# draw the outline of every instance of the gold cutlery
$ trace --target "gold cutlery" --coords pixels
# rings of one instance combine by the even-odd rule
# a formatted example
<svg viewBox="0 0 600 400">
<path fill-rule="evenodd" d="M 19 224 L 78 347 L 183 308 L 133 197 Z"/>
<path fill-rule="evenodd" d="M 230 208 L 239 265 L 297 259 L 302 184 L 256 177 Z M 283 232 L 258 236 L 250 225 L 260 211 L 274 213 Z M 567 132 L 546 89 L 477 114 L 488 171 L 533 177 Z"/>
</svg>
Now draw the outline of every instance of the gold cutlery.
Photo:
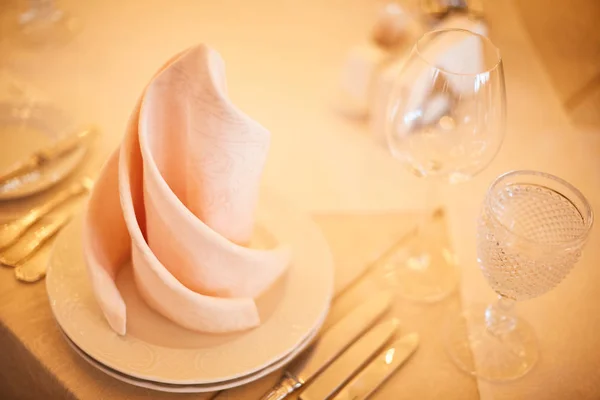
<svg viewBox="0 0 600 400">
<path fill-rule="evenodd" d="M 35 252 L 58 232 L 71 219 L 71 214 L 64 214 L 55 217 L 47 224 L 37 229 L 13 246 L 4 251 L 0 256 L 0 264 L 11 267 L 16 267 L 31 257 Z"/>
<path fill-rule="evenodd" d="M 42 218 L 58 207 L 72 198 L 87 192 L 92 189 L 93 181 L 87 177 L 78 182 L 59 192 L 45 203 L 32 209 L 23 216 L 13 221 L 4 224 L 0 226 L 0 250 L 5 249 L 17 241 L 28 229 Z"/>
<path fill-rule="evenodd" d="M 42 279 L 46 276 L 46 272 L 49 259 L 49 251 L 51 246 L 51 242 L 46 242 L 39 251 L 25 262 L 17 266 L 14 270 L 16 279 L 23 282 L 31 283 L 36 282 Z"/>
<path fill-rule="evenodd" d="M 325 332 L 312 346 L 309 350 L 299 357 L 287 368 L 283 378 L 272 390 L 263 396 L 260 400 L 281 400 L 302 387 L 309 382 L 328 366 L 374 323 L 391 306 L 392 295 L 386 291 L 375 295 L 371 299 L 358 307 Z"/>
<path fill-rule="evenodd" d="M 376 356 L 374 360 L 352 379 L 332 400 L 366 400 L 401 366 L 415 353 L 419 343 L 419 337 L 417 333 L 411 333 L 401 337 L 390 346 Z"/>
<path fill-rule="evenodd" d="M 0 185 L 9 180 L 16 178 L 38 169 L 71 153 L 92 138 L 97 131 L 92 127 L 80 130 L 76 133 L 64 137 L 46 147 L 36 151 L 24 160 L 15 164 L 6 171 L 0 174 Z"/>
<path fill-rule="evenodd" d="M 359 339 L 355 343 L 309 384 L 307 388 L 299 396 L 299 400 L 327 400 L 339 389 L 376 354 L 395 333 L 398 325 L 398 320 L 392 319 L 377 325 Z"/>
</svg>

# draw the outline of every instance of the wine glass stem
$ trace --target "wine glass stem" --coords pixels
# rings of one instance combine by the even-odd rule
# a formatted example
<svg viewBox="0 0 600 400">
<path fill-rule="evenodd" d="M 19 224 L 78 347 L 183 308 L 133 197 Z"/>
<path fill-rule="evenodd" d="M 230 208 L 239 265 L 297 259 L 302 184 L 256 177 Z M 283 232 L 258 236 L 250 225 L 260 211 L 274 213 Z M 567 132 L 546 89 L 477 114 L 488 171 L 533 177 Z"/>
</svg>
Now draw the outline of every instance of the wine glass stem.
<svg viewBox="0 0 600 400">
<path fill-rule="evenodd" d="M 418 220 L 417 227 L 419 234 L 423 239 L 425 241 L 430 240 L 437 228 L 432 222 L 438 218 L 442 217 L 444 213 L 444 206 L 440 183 L 430 179 L 426 181 L 426 191 L 425 189 L 426 199 L 423 200 L 427 210 L 427 213 Z"/>
<path fill-rule="evenodd" d="M 485 316 L 485 321 L 487 329 L 495 336 L 502 336 L 510 332 L 515 329 L 517 323 L 517 319 L 514 311 L 515 301 L 500 294 L 497 301 L 486 309 Z"/>
</svg>

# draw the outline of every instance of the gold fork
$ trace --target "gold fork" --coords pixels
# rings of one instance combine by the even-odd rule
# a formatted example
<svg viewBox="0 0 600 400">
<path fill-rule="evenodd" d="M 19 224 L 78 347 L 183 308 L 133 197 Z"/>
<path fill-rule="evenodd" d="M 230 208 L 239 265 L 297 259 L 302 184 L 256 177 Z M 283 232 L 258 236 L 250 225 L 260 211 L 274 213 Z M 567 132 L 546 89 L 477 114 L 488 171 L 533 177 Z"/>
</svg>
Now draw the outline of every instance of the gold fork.
<svg viewBox="0 0 600 400">
<path fill-rule="evenodd" d="M 87 177 L 60 191 L 45 203 L 32 209 L 23 216 L 15 220 L 6 223 L 0 226 L 0 250 L 6 249 L 13 244 L 26 233 L 29 229 L 33 225 L 46 215 L 71 199 L 85 193 L 90 190 L 93 185 L 93 181 Z"/>
</svg>

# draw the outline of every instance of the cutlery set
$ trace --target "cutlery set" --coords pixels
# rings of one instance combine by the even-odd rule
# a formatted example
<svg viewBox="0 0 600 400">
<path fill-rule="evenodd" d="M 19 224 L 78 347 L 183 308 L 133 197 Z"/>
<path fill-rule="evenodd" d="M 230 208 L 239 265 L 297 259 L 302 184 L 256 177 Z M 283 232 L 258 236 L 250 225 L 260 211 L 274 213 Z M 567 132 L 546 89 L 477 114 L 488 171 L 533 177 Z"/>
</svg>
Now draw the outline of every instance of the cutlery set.
<svg viewBox="0 0 600 400">
<path fill-rule="evenodd" d="M 380 350 L 396 331 L 398 324 L 398 320 L 389 320 L 378 325 L 370 330 L 337 359 L 304 390 L 300 395 L 300 400 L 322 400 L 327 399 L 347 382 L 355 372 L 359 370 L 370 358 L 375 353 Z"/>
<path fill-rule="evenodd" d="M 0 226 L 0 265 L 15 268 L 15 275 L 18 280 L 29 282 L 35 282 L 45 277 L 46 259 L 35 259 L 35 255 L 43 248 L 48 245 L 51 240 L 71 219 L 72 211 L 64 207 L 73 200 L 89 192 L 93 185 L 93 181 L 87 177 L 82 179 L 59 191 L 42 204 L 34 207 L 18 218 L 7 222 Z M 43 169 L 52 165 L 74 151 L 88 145 L 96 133 L 95 128 L 86 128 L 56 141 L 48 146 L 34 152 L 24 160 L 10 167 L 4 172 L 0 174 L 0 184 L 5 184 L 11 181 L 19 181 L 23 176 L 34 173 L 43 174 Z"/>
<path fill-rule="evenodd" d="M 369 398 L 414 352 L 418 348 L 419 336 L 415 333 L 407 333 L 389 344 L 398 329 L 399 321 L 395 319 L 388 319 L 378 322 L 385 312 L 389 310 L 392 300 L 391 293 L 381 292 L 368 301 L 351 312 L 322 334 L 311 347 L 288 367 L 279 383 L 263 396 L 260 400 L 281 400 L 296 392 L 300 392 L 299 400 L 356 400 Z M 221 397 L 217 395 L 213 400 Z"/>
</svg>

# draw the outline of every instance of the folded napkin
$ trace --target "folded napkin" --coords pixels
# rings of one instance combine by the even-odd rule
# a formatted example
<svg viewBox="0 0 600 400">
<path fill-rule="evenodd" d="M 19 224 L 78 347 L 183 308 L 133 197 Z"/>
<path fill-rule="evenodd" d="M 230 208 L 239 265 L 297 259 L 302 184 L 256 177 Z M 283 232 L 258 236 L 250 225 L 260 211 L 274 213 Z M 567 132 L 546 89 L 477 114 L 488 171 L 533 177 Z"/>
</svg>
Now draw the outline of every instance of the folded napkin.
<svg viewBox="0 0 600 400">
<path fill-rule="evenodd" d="M 217 52 L 201 44 L 175 56 L 152 79 L 135 108 L 122 143 L 105 165 L 92 193 L 85 216 L 83 240 L 86 261 L 95 296 L 111 328 L 121 335 L 126 334 L 126 307 L 115 283 L 119 270 L 131 257 L 136 285 L 140 294 L 149 306 L 169 319 L 189 329 L 215 333 L 242 330 L 257 326 L 260 320 L 254 299 L 278 279 L 290 263 L 291 253 L 287 246 L 264 250 L 247 248 L 253 232 L 255 210 L 258 200 L 259 182 L 269 146 L 270 132 L 237 109 L 227 98 L 224 64 Z"/>
</svg>

